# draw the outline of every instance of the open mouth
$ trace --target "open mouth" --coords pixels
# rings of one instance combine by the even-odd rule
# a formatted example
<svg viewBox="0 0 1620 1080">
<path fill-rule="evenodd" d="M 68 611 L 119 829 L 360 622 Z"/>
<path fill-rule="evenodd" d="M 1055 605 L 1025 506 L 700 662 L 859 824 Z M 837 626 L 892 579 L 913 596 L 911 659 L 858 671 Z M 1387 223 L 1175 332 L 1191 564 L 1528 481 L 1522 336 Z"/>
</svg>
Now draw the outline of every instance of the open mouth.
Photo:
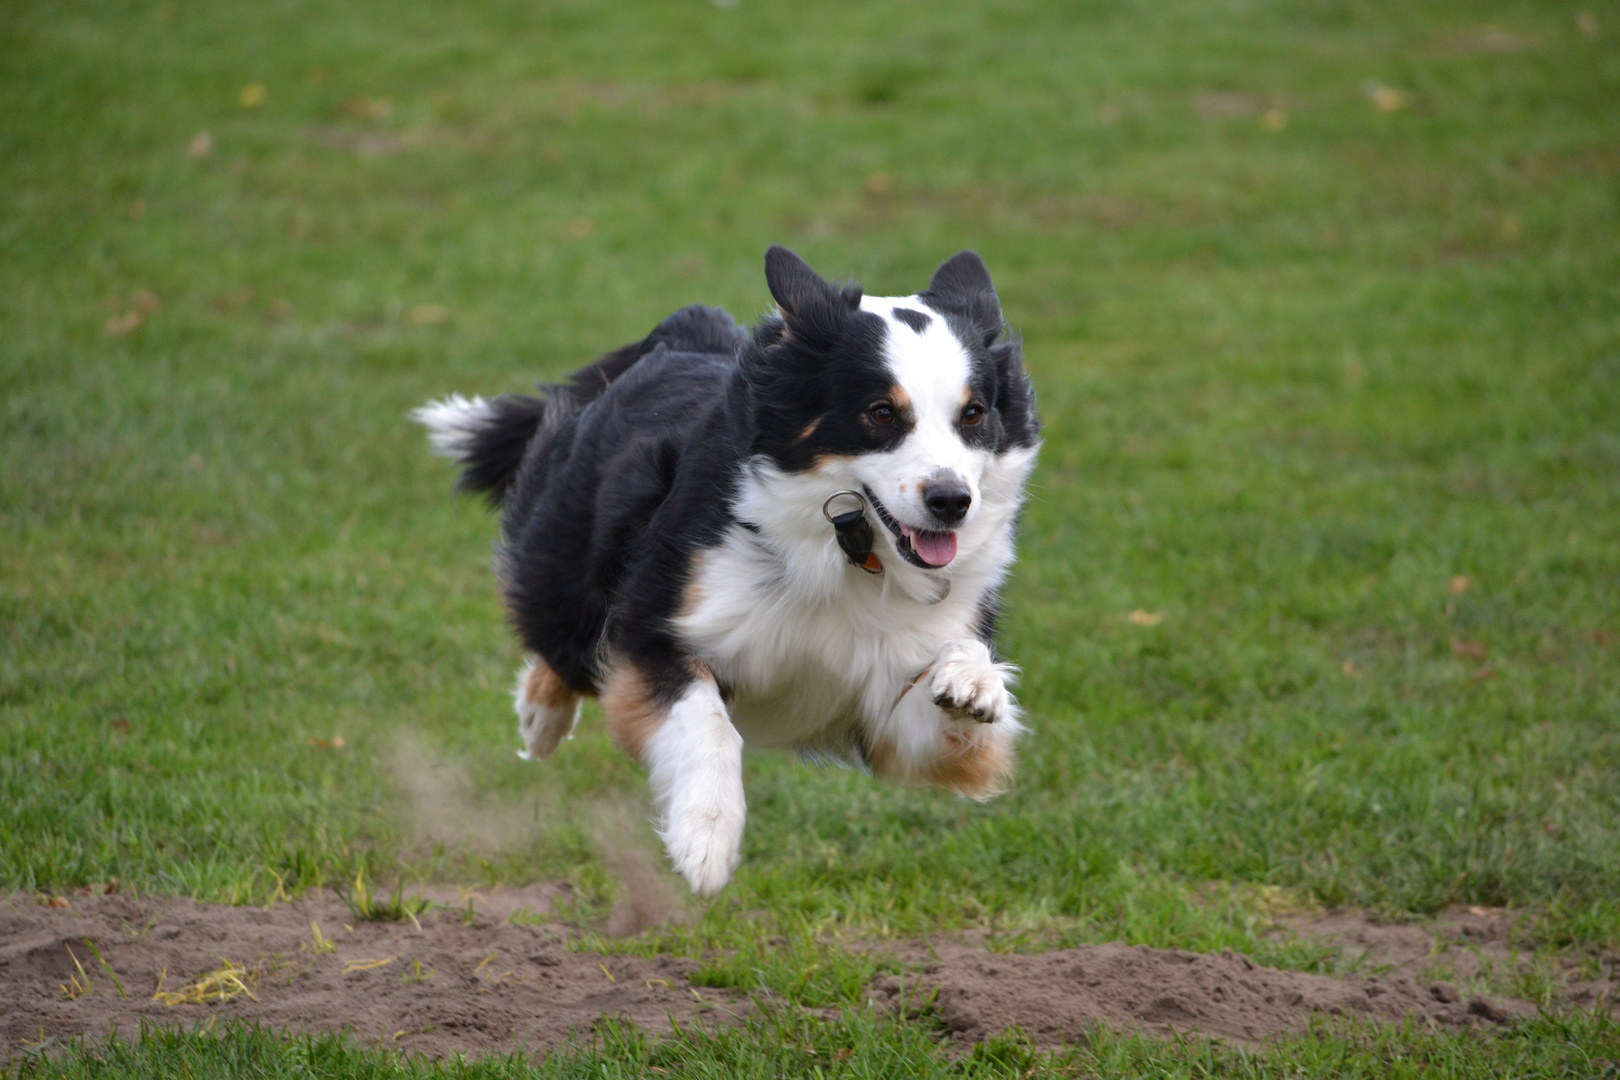
<svg viewBox="0 0 1620 1080">
<path fill-rule="evenodd" d="M 863 486 L 863 490 L 870 504 L 880 520 L 894 536 L 897 549 L 902 558 L 916 566 L 926 569 L 936 569 L 951 563 L 957 552 L 957 539 L 955 531 L 928 531 L 915 529 L 897 521 L 871 491 L 869 487 Z"/>
</svg>

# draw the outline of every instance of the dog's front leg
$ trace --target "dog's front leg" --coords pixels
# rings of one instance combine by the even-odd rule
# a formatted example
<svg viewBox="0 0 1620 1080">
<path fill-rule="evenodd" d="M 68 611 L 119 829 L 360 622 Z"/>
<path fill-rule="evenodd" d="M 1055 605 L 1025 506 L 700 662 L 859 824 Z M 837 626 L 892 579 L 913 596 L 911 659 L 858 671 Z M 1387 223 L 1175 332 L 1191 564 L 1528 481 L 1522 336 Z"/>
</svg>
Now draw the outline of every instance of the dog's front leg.
<svg viewBox="0 0 1620 1080">
<path fill-rule="evenodd" d="M 874 773 L 884 778 L 945 788 L 976 799 L 987 799 L 1006 789 L 1014 768 L 1013 745 L 1023 726 L 1017 721 L 1018 710 L 1006 686 L 1013 672 L 1009 666 L 995 663 L 984 643 L 974 639 L 945 641 L 931 665 L 914 680 L 872 734 L 871 759 Z"/>
<path fill-rule="evenodd" d="M 733 725 L 713 678 L 706 673 L 673 693 L 653 694 L 652 684 L 635 666 L 619 665 L 608 682 L 602 698 L 617 743 L 646 767 L 659 816 L 659 832 L 676 869 L 699 895 L 715 896 L 730 880 L 740 860 L 746 808 L 742 779 L 742 738 Z"/>
</svg>

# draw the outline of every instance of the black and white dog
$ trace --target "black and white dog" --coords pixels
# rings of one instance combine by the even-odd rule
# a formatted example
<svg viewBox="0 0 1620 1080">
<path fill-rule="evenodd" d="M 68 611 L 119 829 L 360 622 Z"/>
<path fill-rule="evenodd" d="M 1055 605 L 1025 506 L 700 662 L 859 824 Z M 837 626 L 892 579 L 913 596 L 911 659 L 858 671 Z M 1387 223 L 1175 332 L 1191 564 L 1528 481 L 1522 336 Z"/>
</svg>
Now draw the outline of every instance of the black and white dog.
<svg viewBox="0 0 1620 1080">
<path fill-rule="evenodd" d="M 1038 424 L 1017 338 L 1007 338 L 997 295 L 981 258 L 964 250 L 939 267 L 926 291 L 906 297 L 866 297 L 859 285 L 832 286 L 794 253 L 775 245 L 765 255 L 766 281 L 778 307 L 749 334 L 721 309 L 693 305 L 671 315 L 644 340 L 610 352 L 540 397 L 448 398 L 415 411 L 437 450 L 463 466 L 462 487 L 486 493 L 503 510 L 496 568 L 511 621 L 531 659 L 515 691 L 524 758 L 546 758 L 576 726 L 582 695 L 599 695 L 616 742 L 647 769 L 673 866 L 699 894 L 714 895 L 729 881 L 739 861 L 746 812 L 741 757 L 744 746 L 781 747 L 982 799 L 1002 791 L 1011 773 L 1019 711 L 1007 689 L 1012 670 L 991 655 L 998 587 L 1014 557 L 1015 524 L 1037 448 Z"/>
</svg>

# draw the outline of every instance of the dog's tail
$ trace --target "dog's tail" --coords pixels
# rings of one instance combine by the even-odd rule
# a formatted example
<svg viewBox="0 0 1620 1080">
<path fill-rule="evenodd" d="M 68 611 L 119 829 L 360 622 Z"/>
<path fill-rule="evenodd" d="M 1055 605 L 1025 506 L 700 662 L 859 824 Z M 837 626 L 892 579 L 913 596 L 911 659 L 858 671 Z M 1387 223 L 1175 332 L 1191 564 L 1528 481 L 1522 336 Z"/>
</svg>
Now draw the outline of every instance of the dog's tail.
<svg viewBox="0 0 1620 1080">
<path fill-rule="evenodd" d="M 462 466 L 458 489 L 484 493 L 494 505 L 501 505 L 537 439 L 548 441 L 568 419 L 603 394 L 611 384 L 647 355 L 661 348 L 704 353 L 734 351 L 746 338 L 729 314 L 721 309 L 692 305 L 669 316 L 646 338 L 611 351 L 572 374 L 565 383 L 541 385 L 543 397 L 509 394 L 490 399 L 453 395 L 414 410 L 410 417 L 427 428 L 434 451 Z"/>
</svg>

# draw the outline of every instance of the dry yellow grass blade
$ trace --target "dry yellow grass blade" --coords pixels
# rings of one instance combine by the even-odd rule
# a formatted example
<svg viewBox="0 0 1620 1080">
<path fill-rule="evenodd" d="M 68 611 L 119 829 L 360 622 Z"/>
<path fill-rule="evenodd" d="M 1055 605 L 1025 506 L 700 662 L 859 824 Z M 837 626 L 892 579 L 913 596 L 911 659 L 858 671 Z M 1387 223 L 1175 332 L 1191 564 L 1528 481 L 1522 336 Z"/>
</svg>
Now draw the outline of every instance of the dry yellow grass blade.
<svg viewBox="0 0 1620 1080">
<path fill-rule="evenodd" d="M 336 951 L 336 945 L 324 936 L 316 920 L 311 920 L 310 924 L 312 932 L 312 951 L 317 954 L 332 953 Z"/>
<path fill-rule="evenodd" d="M 396 957 L 391 956 L 380 959 L 357 959 L 346 962 L 342 975 L 346 975 L 362 971 L 371 970 L 382 967 L 394 962 Z"/>
<path fill-rule="evenodd" d="M 222 957 L 223 966 L 213 971 L 201 974 L 177 991 L 169 992 L 163 989 L 166 978 L 166 969 L 161 973 L 158 987 L 153 997 L 169 1006 L 184 1004 L 201 1004 L 225 1002 L 243 993 L 255 1002 L 259 1000 L 243 979 L 250 974 L 250 970 Z"/>
</svg>

